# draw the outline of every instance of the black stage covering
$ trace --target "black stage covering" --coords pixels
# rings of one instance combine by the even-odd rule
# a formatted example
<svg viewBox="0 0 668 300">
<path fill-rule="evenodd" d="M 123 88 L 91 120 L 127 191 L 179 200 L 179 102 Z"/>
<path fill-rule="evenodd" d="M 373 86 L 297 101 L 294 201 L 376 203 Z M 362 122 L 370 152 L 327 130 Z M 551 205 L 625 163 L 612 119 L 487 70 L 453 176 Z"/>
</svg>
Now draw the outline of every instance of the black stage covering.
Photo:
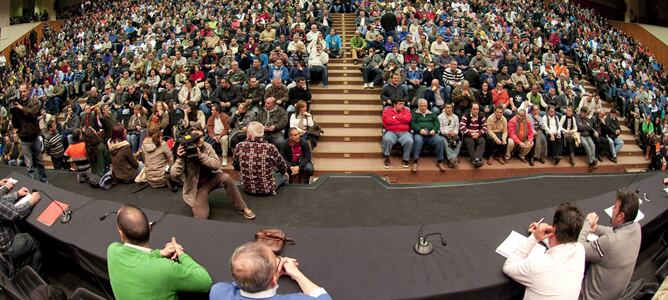
<svg viewBox="0 0 668 300">
<path fill-rule="evenodd" d="M 20 181 L 18 185 L 40 189 L 69 204 L 74 209 L 72 221 L 66 225 L 58 223 L 49 228 L 36 221 L 37 216 L 48 205 L 48 201 L 40 202 L 28 219 L 28 223 L 36 230 L 60 243 L 83 268 L 105 278 L 106 245 L 118 240 L 114 216 L 100 222 L 99 217 L 107 212 L 116 210 L 123 202 L 132 202 L 144 207 L 150 220 L 157 221 L 152 231 L 151 241 L 152 247 L 160 247 L 174 236 L 197 261 L 207 268 L 215 281 L 231 280 L 227 267 L 227 260 L 235 247 L 251 239 L 256 231 L 270 225 L 282 228 L 298 242 L 295 246 L 286 246 L 283 255 L 298 258 L 303 272 L 326 289 L 336 299 L 513 299 L 522 294 L 522 288 L 507 278 L 500 270 L 505 258 L 493 252 L 511 230 L 525 232 L 528 224 L 543 217 L 549 222 L 557 203 L 574 200 L 585 212 L 596 211 L 600 216 L 602 225 L 609 222 L 603 210 L 613 204 L 615 190 L 628 184 L 651 198 L 640 206 L 645 218 L 641 221 L 645 243 L 666 225 L 668 204 L 662 184 L 664 173 L 638 175 L 546 176 L 533 179 L 519 179 L 462 185 L 424 186 L 386 186 L 373 179 L 358 177 L 328 178 L 319 186 L 281 190 L 278 197 L 257 199 L 246 197 L 258 215 L 258 221 L 242 222 L 219 193 L 214 193 L 215 216 L 230 221 L 196 220 L 183 214 L 189 214 L 188 208 L 174 200 L 176 196 L 166 191 L 145 190 L 135 194 L 129 194 L 135 186 L 115 187 L 110 191 L 96 191 L 74 182 L 72 175 L 50 173 L 50 182 L 65 189 L 32 181 L 23 175 L 24 169 L 8 175 Z M 425 223 L 424 232 L 442 232 L 449 244 L 444 248 L 434 239 L 435 251 L 429 256 L 419 256 L 411 250 L 421 225 Z M 281 280 L 279 292 L 294 292 L 298 287 L 289 280 Z M 98 198 L 117 198 L 116 202 Z"/>
</svg>

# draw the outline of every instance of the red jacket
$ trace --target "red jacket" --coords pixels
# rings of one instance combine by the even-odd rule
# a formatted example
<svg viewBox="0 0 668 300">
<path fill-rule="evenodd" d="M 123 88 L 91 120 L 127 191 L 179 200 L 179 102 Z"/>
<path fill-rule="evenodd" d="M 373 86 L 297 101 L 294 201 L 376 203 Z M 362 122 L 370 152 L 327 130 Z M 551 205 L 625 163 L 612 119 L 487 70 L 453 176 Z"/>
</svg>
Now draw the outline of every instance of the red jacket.
<svg viewBox="0 0 668 300">
<path fill-rule="evenodd" d="M 392 107 L 387 107 L 383 112 L 382 119 L 383 127 L 387 130 L 393 132 L 405 132 L 409 131 L 410 127 L 411 117 L 411 113 L 408 108 L 404 107 L 402 111 L 398 112 Z"/>
<path fill-rule="evenodd" d="M 516 145 L 518 145 L 523 142 L 521 141 L 520 141 L 519 137 L 518 137 L 516 132 L 518 124 L 517 116 L 515 116 L 509 121 L 508 122 L 508 132 L 509 138 L 510 138 L 514 141 Z M 525 120 L 527 128 L 526 136 L 527 136 L 526 140 L 527 142 L 532 141 L 534 136 L 533 127 L 529 120 L 525 118 Z"/>
</svg>

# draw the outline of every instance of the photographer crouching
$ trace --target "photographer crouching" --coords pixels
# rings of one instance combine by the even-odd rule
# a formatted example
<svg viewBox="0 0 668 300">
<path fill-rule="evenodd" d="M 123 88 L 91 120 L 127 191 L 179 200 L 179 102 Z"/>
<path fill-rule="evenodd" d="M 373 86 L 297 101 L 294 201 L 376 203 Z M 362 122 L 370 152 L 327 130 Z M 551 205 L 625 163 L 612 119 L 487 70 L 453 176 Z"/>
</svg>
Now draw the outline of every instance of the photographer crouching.
<svg viewBox="0 0 668 300">
<path fill-rule="evenodd" d="M 208 200 L 208 196 L 211 191 L 220 188 L 224 188 L 232 201 L 236 211 L 241 214 L 247 219 L 255 219 L 255 214 L 246 204 L 242 197 L 240 192 L 235 183 L 234 179 L 220 169 L 221 164 L 219 159 L 213 148 L 210 144 L 204 142 L 203 134 L 203 130 L 196 128 L 191 130 L 184 136 L 178 138 L 177 159 L 170 169 L 170 173 L 173 178 L 181 177 L 183 182 L 183 198 L 186 203 L 192 207 L 193 214 L 195 218 L 208 219 L 210 210 Z"/>
</svg>

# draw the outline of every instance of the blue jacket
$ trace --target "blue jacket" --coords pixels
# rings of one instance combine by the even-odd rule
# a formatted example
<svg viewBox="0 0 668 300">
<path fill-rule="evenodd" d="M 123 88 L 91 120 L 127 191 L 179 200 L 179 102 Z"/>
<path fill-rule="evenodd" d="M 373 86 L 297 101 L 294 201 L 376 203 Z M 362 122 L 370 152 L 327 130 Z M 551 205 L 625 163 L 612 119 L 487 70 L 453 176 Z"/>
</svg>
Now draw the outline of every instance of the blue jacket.
<svg viewBox="0 0 668 300">
<path fill-rule="evenodd" d="M 270 81 L 273 80 L 275 75 L 274 72 L 278 72 L 278 71 L 282 72 L 281 75 L 281 79 L 284 83 L 285 82 L 289 80 L 289 70 L 284 66 L 281 67 L 280 70 L 275 67 L 277 66 L 272 66 L 269 70 L 269 79 Z"/>
<path fill-rule="evenodd" d="M 327 35 L 327 37 L 325 39 L 326 44 L 329 49 L 341 49 L 342 47 L 342 41 L 339 35 L 337 34 L 333 35 L 335 36 L 329 35 Z"/>
<path fill-rule="evenodd" d="M 239 300 L 252 299 L 241 295 L 239 287 L 233 283 L 221 282 L 213 285 L 210 290 L 209 299 L 212 300 Z M 291 294 L 283 294 L 281 295 L 277 294 L 274 296 L 261 299 L 266 300 L 315 300 L 313 299 L 322 300 L 330 300 L 332 299 L 330 295 L 326 293 L 321 295 L 316 298 L 302 293 L 295 293 Z"/>
</svg>

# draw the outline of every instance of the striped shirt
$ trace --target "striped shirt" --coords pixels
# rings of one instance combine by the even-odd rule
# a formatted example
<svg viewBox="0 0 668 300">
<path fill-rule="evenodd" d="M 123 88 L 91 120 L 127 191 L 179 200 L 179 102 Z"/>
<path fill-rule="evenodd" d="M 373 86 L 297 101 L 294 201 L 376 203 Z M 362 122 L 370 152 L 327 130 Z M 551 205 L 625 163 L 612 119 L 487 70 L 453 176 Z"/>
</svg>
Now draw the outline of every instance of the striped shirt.
<svg viewBox="0 0 668 300">
<path fill-rule="evenodd" d="M 453 72 L 450 68 L 446 68 L 444 72 L 443 73 L 442 81 L 444 84 L 446 83 L 450 85 L 455 85 L 453 84 L 461 83 L 464 78 L 463 73 L 461 70 L 456 68 Z"/>
<path fill-rule="evenodd" d="M 62 139 L 62 135 L 57 133 L 55 134 L 48 133 L 44 138 L 44 149 L 51 157 L 56 158 L 61 158 L 64 154 L 64 149 Z"/>
</svg>

